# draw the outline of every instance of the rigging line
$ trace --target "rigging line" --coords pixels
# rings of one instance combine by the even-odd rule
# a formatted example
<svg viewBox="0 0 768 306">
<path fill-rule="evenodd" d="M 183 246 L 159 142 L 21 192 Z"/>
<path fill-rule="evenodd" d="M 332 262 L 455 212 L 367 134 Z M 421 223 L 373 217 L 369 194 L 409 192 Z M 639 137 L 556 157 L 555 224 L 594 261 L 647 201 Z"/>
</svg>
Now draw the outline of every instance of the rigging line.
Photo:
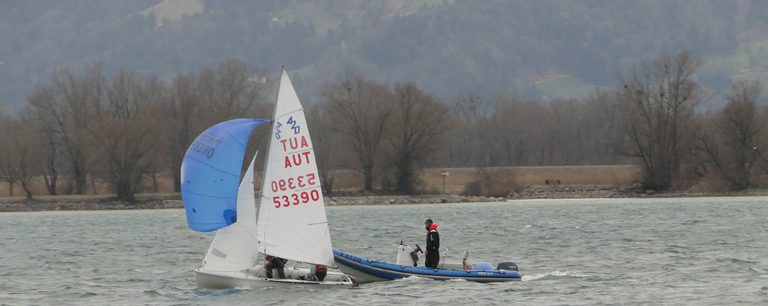
<svg viewBox="0 0 768 306">
<path fill-rule="evenodd" d="M 258 253 L 256 249 L 256 253 L 254 253 L 254 245 L 249 243 L 236 243 L 239 242 L 244 241 L 252 237 L 248 234 L 243 235 L 240 231 L 237 238 L 242 241 L 230 241 L 231 244 L 234 245 L 237 250 L 241 252 L 240 256 L 235 256 L 242 261 L 247 262 L 251 265 L 253 255 Z M 235 240 L 234 237 L 231 237 L 231 240 Z"/>
<path fill-rule="evenodd" d="M 228 263 L 232 263 L 231 257 L 242 262 L 247 262 L 251 260 L 247 253 L 242 250 L 239 246 L 240 244 L 233 241 L 232 236 L 227 238 L 222 238 L 221 241 L 222 243 L 215 244 L 214 248 L 223 253 L 227 255 L 227 258 L 221 258 Z M 231 252 L 225 252 L 221 251 L 221 245 L 227 244 L 234 247 Z M 237 250 L 239 252 L 233 252 Z"/>
<path fill-rule="evenodd" d="M 279 117 L 274 119 L 277 121 L 286 117 L 290 115 L 294 114 L 298 112 L 303 112 L 304 109 L 303 106 L 301 108 L 290 111 L 289 111 L 285 113 Z M 305 117 L 305 121 L 306 123 L 306 119 Z"/>
<path fill-rule="evenodd" d="M 299 154 L 305 152 L 314 150 L 313 149 L 313 147 L 308 147 L 303 149 L 292 151 L 286 151 L 286 153 L 293 154 Z"/>
<path fill-rule="evenodd" d="M 281 214 L 277 214 L 275 218 L 272 219 L 274 223 L 279 223 L 290 230 L 290 231 L 294 237 L 299 238 L 296 240 L 304 241 L 307 245 L 311 245 L 311 242 L 324 238 L 324 235 L 310 232 L 297 232 L 294 227 L 288 225 L 296 223 L 296 220 L 285 220 L 284 217 L 294 218 L 298 217 L 300 220 L 299 222 L 306 224 L 305 217 L 310 217 L 312 220 L 312 216 L 303 216 L 300 214 L 293 214 L 289 216 L 281 216 Z M 289 248 L 297 250 L 302 250 L 292 245 Z M 308 234 L 313 237 L 305 237 L 304 234 Z M 317 251 L 323 251 L 316 248 L 311 248 Z M 302 251 L 299 253 L 307 253 L 306 251 Z M 306 212 L 309 213 L 314 213 L 312 212 Z"/>
<path fill-rule="evenodd" d="M 194 154 L 187 157 L 185 155 L 185 159 L 188 159 L 198 161 L 199 163 L 200 164 L 217 171 L 228 175 L 235 176 L 235 174 L 227 172 L 224 170 L 220 169 L 208 164 L 206 161 Z M 237 174 L 238 180 L 239 182 L 240 175 L 241 174 Z"/>
<path fill-rule="evenodd" d="M 294 189 L 298 192 L 305 191 L 311 191 L 313 189 L 322 188 L 319 186 L 306 186 L 308 187 L 298 188 Z M 318 191 L 321 192 L 322 192 L 322 190 Z M 319 201 L 320 200 L 316 201 L 319 202 Z"/>
<path fill-rule="evenodd" d="M 258 247 L 251 242 L 254 241 L 253 230 L 245 228 L 245 226 L 241 224 L 240 226 L 230 231 L 222 233 L 222 238 L 227 242 L 233 245 L 236 250 L 240 251 L 243 255 L 248 256 L 252 254 L 254 249 Z M 249 217 L 254 215 L 244 215 L 241 217 Z M 235 241 L 237 237 L 241 241 Z M 246 260 L 250 260 L 250 258 L 246 258 Z"/>
<path fill-rule="evenodd" d="M 198 195 L 199 196 L 204 196 L 209 198 L 220 199 L 227 199 L 231 200 L 232 199 L 236 199 L 236 195 L 235 197 L 217 196 L 214 196 L 206 194 L 195 192 L 185 189 L 183 189 L 183 191 L 187 191 L 190 194 Z"/>
</svg>

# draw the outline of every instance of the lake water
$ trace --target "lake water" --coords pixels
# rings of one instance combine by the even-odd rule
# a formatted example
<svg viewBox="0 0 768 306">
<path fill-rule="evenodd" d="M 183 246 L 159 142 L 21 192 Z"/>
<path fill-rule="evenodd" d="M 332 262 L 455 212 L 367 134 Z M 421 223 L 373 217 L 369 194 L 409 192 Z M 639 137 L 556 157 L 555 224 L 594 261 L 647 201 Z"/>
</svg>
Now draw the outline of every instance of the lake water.
<svg viewBox="0 0 768 306">
<path fill-rule="evenodd" d="M 224 291 L 196 289 L 192 270 L 198 267 L 213 237 L 212 233 L 194 232 L 187 227 L 183 210 L 0 213 L 0 305 L 299 305 L 509 305 L 616 305 L 701 305 L 768 304 L 768 198 L 762 197 L 724 198 L 553 200 L 531 200 L 497 203 L 327 207 L 334 247 L 352 254 L 385 261 L 396 261 L 396 247 L 401 240 L 410 245 L 424 243 L 423 221 L 430 217 L 439 225 L 442 247 L 449 250 L 449 260 L 458 261 L 464 248 L 471 248 L 470 263 L 513 261 L 520 266 L 524 281 L 488 284 L 459 281 L 436 281 L 418 278 L 364 284 L 354 289 L 278 288 L 260 288 Z"/>
</svg>

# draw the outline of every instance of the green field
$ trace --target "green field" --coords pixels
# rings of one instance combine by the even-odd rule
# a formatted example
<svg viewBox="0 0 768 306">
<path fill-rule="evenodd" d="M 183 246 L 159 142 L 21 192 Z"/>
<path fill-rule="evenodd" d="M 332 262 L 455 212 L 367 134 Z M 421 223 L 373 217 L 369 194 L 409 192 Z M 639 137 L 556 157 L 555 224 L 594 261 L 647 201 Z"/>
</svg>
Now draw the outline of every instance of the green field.
<svg viewBox="0 0 768 306">
<path fill-rule="evenodd" d="M 751 81 L 756 80 L 761 82 L 764 86 L 768 85 L 768 41 L 746 44 L 742 44 L 733 54 L 726 56 L 703 58 L 705 64 L 697 73 L 696 78 L 701 78 L 723 73 L 733 81 L 744 80 Z M 539 81 L 535 83 L 537 87 L 545 97 L 554 98 L 582 98 L 589 94 L 596 86 L 570 75 L 564 74 Z"/>
<path fill-rule="evenodd" d="M 575 99 L 582 98 L 588 95 L 596 86 L 571 75 L 562 75 L 555 77 L 534 83 L 543 95 L 552 98 L 573 98 Z"/>
<path fill-rule="evenodd" d="M 764 84 L 768 84 L 768 41 L 763 41 L 746 44 L 742 44 L 733 54 L 727 56 L 704 58 L 705 64 L 699 71 L 698 75 L 703 77 L 723 73 L 730 77 L 732 81 L 743 80 L 751 81 L 757 80 Z"/>
<path fill-rule="evenodd" d="M 445 2 L 442 0 L 395 0 L 391 1 L 384 1 L 369 5 L 361 5 L 351 6 L 341 11 L 335 12 L 323 12 L 322 7 L 325 6 L 315 2 L 298 3 L 281 12 L 274 12 L 279 24 L 284 25 L 287 23 L 297 22 L 306 25 L 312 25 L 319 35 L 324 35 L 330 30 L 335 30 L 342 22 L 342 16 L 348 20 L 353 26 L 359 26 L 366 15 L 365 9 L 367 6 L 378 7 L 384 7 L 384 11 L 385 17 L 403 15 L 407 15 L 416 12 L 420 7 L 427 6 L 441 5 Z M 451 5 L 455 0 L 446 2 Z"/>
</svg>

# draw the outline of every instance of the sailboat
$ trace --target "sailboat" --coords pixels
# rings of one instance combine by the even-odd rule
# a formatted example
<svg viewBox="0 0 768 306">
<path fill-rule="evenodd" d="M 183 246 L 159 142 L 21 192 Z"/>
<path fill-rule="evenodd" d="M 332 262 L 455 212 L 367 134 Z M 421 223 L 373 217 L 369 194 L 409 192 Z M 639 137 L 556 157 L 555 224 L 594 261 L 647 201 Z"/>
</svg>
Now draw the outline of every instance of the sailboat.
<svg viewBox="0 0 768 306">
<path fill-rule="evenodd" d="M 247 142 L 254 128 L 267 121 L 256 119 L 236 119 L 220 123 L 203 132 L 188 149 L 181 167 L 182 193 L 188 224 L 191 229 L 204 232 L 217 231 L 215 236 L 200 267 L 194 271 L 198 288 L 224 289 L 260 286 L 311 285 L 352 287 L 358 285 L 354 278 L 341 272 L 329 270 L 323 280 L 311 280 L 316 267 L 320 265 L 335 269 L 334 257 L 314 153 L 302 106 L 286 73 L 283 68 L 273 116 L 260 192 L 258 210 L 254 190 L 254 156 L 241 182 L 240 175 Z M 263 258 L 268 255 L 290 261 L 284 268 L 285 278 L 269 278 Z M 280 273 L 269 273 L 276 276 Z"/>
</svg>

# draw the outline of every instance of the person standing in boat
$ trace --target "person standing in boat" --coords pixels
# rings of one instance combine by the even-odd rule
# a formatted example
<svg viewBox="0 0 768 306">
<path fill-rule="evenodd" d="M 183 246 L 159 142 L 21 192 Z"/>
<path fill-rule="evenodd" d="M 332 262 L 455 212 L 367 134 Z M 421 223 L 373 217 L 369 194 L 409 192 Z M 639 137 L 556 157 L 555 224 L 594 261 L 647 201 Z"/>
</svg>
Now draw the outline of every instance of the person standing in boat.
<svg viewBox="0 0 768 306">
<path fill-rule="evenodd" d="M 288 260 L 277 257 L 269 256 L 271 255 L 266 255 L 264 259 L 268 262 L 265 265 L 266 272 L 267 274 L 267 278 L 273 278 L 273 268 L 277 268 L 279 278 L 284 279 L 285 277 L 284 270 L 284 266 Z"/>
<path fill-rule="evenodd" d="M 425 222 L 425 227 L 428 232 L 426 238 L 426 248 L 424 252 L 425 256 L 425 266 L 431 268 L 437 268 L 439 261 L 439 251 L 440 243 L 439 234 L 437 231 L 437 224 L 433 223 L 432 219 L 427 219 Z"/>
</svg>

